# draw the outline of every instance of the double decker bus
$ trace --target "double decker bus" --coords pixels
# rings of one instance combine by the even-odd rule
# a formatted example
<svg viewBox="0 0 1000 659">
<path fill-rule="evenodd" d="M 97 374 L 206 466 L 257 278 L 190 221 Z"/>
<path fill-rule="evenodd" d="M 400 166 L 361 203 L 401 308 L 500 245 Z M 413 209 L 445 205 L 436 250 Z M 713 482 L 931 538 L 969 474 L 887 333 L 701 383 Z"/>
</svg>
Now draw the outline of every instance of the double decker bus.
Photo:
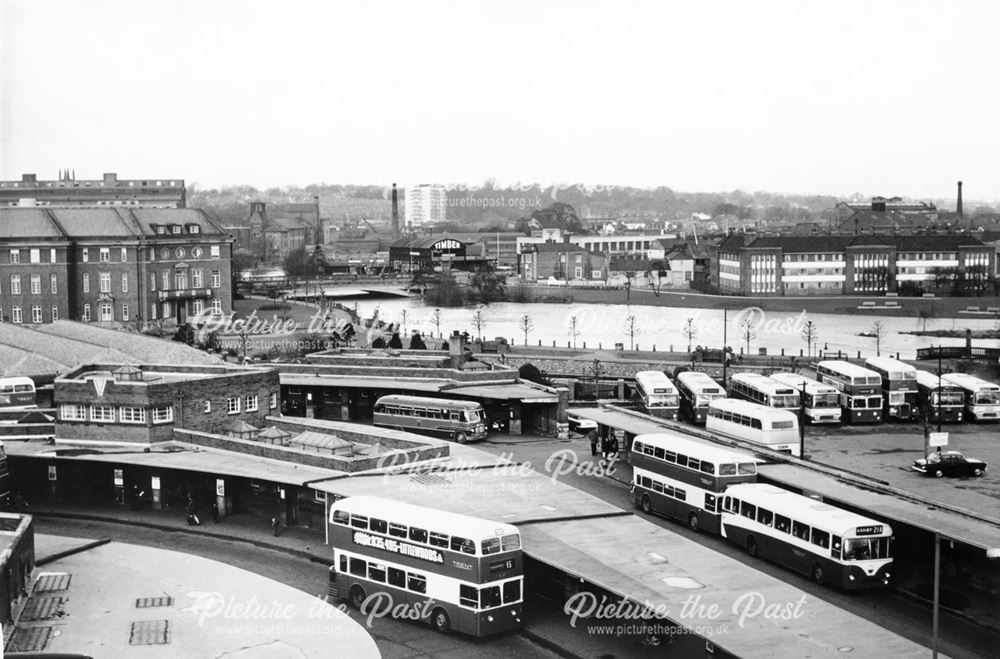
<svg viewBox="0 0 1000 659">
<path fill-rule="evenodd" d="M 809 424 L 831 424 L 840 423 L 842 414 L 838 390 L 833 387 L 796 373 L 781 372 L 772 374 L 771 378 L 799 391 L 805 418 Z"/>
<path fill-rule="evenodd" d="M 722 535 L 735 544 L 744 547 L 751 556 L 763 558 L 810 576 L 818 583 L 827 583 L 843 589 L 859 589 L 889 585 L 892 567 L 891 546 L 892 529 L 889 525 L 768 484 L 738 484 L 727 488 L 722 504 Z"/>
<path fill-rule="evenodd" d="M 889 357 L 874 357 L 866 359 L 866 367 L 880 375 L 882 381 L 883 405 L 883 413 L 885 419 L 911 420 L 917 416 L 918 408 L 918 392 L 915 368 L 899 360 Z"/>
<path fill-rule="evenodd" d="M 0 378 L 0 411 L 8 410 L 13 411 L 33 409 L 37 407 L 36 390 L 34 382 L 30 377 L 12 377 Z"/>
<path fill-rule="evenodd" d="M 470 440 L 480 440 L 486 438 L 486 425 L 484 408 L 478 403 L 469 401 L 453 400 L 401 395 L 386 395 L 376 401 L 373 412 L 373 425 L 412 431 L 423 434 L 448 438 L 463 444 Z"/>
<path fill-rule="evenodd" d="M 727 394 L 726 390 L 707 374 L 695 371 L 687 371 L 676 375 L 677 386 L 680 397 L 680 411 L 691 423 L 702 425 L 706 423 L 709 404 L 713 400 L 726 398 Z"/>
<path fill-rule="evenodd" d="M 926 371 L 916 370 L 916 378 L 918 393 L 918 408 L 923 418 L 932 423 L 958 423 L 963 422 L 965 402 L 965 397 L 963 389 L 951 383 L 942 377 Z"/>
<path fill-rule="evenodd" d="M 519 531 L 514 526 L 371 496 L 354 496 L 336 502 L 330 507 L 328 541 L 334 551 L 334 563 L 330 569 L 329 596 L 334 601 L 345 599 L 365 613 L 404 605 L 410 619 L 420 619 L 444 634 L 452 630 L 475 636 L 484 636 L 521 627 L 523 615 L 523 559 Z"/>
<path fill-rule="evenodd" d="M 826 360 L 818 363 L 816 369 L 818 378 L 822 383 L 831 385 L 838 390 L 840 397 L 840 404 L 843 411 L 842 418 L 846 423 L 879 423 L 882 419 L 882 383 L 881 376 L 869 369 L 840 360 Z"/>
<path fill-rule="evenodd" d="M 942 379 L 962 389 L 965 397 L 965 412 L 969 420 L 980 421 L 986 420 L 993 421 L 1000 420 L 1000 386 L 972 375 L 963 373 L 949 373 L 943 375 Z"/>
<path fill-rule="evenodd" d="M 795 412 L 768 407 L 753 402 L 731 399 L 718 399 L 710 402 L 706 429 L 723 435 L 757 444 L 764 448 L 800 457 L 800 444 L 798 416 Z"/>
<path fill-rule="evenodd" d="M 731 397 L 752 402 L 769 407 L 781 409 L 797 409 L 800 405 L 800 396 L 797 390 L 788 385 L 758 373 L 737 373 L 730 378 L 729 391 Z"/>
<path fill-rule="evenodd" d="M 644 410 L 649 414 L 674 420 L 678 418 L 679 402 L 678 390 L 666 375 L 660 371 L 640 371 L 635 374 L 636 391 Z"/>
<path fill-rule="evenodd" d="M 750 454 L 690 438 L 678 433 L 663 433 L 639 435 L 633 440 L 629 462 L 633 467 L 633 480 L 630 492 L 631 503 L 644 511 L 684 521 L 693 530 L 703 529 L 714 534 L 720 533 L 720 514 L 719 501 L 721 494 L 731 484 L 756 481 L 756 459 Z"/>
</svg>

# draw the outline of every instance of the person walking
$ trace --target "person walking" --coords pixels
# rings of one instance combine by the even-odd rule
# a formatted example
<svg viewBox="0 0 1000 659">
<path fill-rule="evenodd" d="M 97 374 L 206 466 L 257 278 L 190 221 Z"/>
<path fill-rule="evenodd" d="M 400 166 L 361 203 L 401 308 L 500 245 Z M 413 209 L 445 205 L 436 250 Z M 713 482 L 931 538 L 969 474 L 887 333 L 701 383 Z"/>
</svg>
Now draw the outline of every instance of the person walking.
<svg viewBox="0 0 1000 659">
<path fill-rule="evenodd" d="M 279 537 L 281 530 L 281 526 L 280 515 L 276 512 L 272 518 L 271 521 L 272 532 L 275 537 Z"/>
<path fill-rule="evenodd" d="M 213 523 L 218 523 L 220 519 L 219 507 L 217 502 L 213 502 L 212 507 L 212 515 Z"/>
</svg>

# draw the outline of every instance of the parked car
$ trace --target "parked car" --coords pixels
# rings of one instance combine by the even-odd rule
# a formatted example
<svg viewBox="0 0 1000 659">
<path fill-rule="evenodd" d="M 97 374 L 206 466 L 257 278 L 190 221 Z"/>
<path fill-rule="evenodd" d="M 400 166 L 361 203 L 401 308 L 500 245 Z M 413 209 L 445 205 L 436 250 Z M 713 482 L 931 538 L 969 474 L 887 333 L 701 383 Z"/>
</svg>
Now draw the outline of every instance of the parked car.
<svg viewBox="0 0 1000 659">
<path fill-rule="evenodd" d="M 925 458 L 914 460 L 912 470 L 928 475 L 932 475 L 936 477 L 949 476 L 981 476 L 987 469 L 987 462 L 973 458 L 967 458 L 957 451 L 934 452 Z"/>
<path fill-rule="evenodd" d="M 596 421 L 575 416 L 569 414 L 567 418 L 569 426 L 569 430 L 586 436 L 591 432 L 596 432 L 598 429 L 598 425 Z"/>
</svg>

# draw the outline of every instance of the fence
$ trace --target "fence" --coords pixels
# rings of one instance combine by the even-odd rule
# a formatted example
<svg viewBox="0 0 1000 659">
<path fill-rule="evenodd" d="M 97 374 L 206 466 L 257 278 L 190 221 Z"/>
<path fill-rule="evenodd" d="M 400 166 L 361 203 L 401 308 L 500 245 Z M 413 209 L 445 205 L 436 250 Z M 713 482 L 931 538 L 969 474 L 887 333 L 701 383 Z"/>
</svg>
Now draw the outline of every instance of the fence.
<svg viewBox="0 0 1000 659">
<path fill-rule="evenodd" d="M 927 360 L 957 358 L 975 358 L 991 360 L 996 360 L 1000 359 L 1000 348 L 971 347 L 963 346 L 933 346 L 935 347 L 917 349 L 917 360 Z"/>
</svg>

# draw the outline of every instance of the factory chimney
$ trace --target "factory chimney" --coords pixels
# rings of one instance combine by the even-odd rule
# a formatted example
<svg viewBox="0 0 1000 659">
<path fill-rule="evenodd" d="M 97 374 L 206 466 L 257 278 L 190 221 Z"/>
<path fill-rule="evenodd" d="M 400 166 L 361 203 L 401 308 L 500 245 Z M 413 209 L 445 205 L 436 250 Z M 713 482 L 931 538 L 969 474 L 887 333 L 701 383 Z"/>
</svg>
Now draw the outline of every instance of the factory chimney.
<svg viewBox="0 0 1000 659">
<path fill-rule="evenodd" d="M 963 211 L 962 190 L 962 181 L 958 181 L 957 186 L 957 197 L 956 212 L 959 217 L 960 218 L 964 217 Z"/>
<path fill-rule="evenodd" d="M 398 203 L 397 188 L 396 183 L 392 183 L 392 195 L 391 199 L 392 203 L 392 230 L 394 239 L 400 237 Z"/>
</svg>

